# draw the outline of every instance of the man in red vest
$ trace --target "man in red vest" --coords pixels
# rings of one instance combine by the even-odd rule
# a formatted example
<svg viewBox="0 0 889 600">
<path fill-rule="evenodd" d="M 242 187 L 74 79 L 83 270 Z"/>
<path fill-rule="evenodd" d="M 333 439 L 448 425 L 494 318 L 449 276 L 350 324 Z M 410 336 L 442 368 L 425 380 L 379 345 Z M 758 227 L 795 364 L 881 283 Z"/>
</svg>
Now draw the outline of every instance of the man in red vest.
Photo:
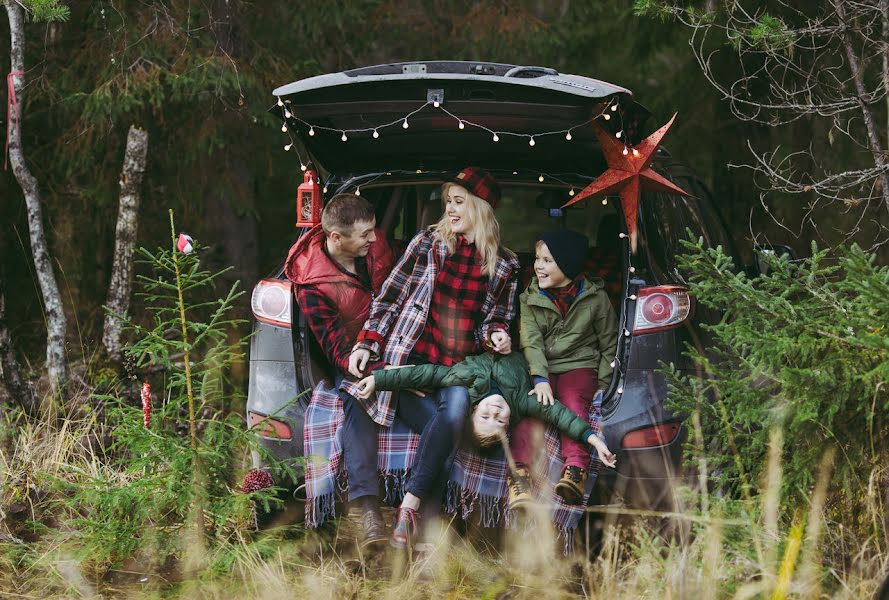
<svg viewBox="0 0 889 600">
<path fill-rule="evenodd" d="M 383 232 L 375 228 L 374 209 L 366 199 L 344 192 L 333 197 L 323 210 L 320 226 L 316 226 L 298 240 L 290 250 L 285 267 L 285 275 L 295 284 L 297 301 L 324 354 L 337 373 L 335 380 L 336 387 L 348 373 L 349 356 L 369 313 L 372 297 L 376 295 L 394 265 L 394 257 Z M 341 393 L 345 417 L 343 428 L 344 460 L 349 482 L 349 502 L 360 510 L 363 529 L 362 544 L 375 544 L 388 540 L 386 527 L 379 510 L 376 435 L 365 428 L 354 427 L 353 411 L 363 411 L 362 405 L 347 394 Z"/>
</svg>

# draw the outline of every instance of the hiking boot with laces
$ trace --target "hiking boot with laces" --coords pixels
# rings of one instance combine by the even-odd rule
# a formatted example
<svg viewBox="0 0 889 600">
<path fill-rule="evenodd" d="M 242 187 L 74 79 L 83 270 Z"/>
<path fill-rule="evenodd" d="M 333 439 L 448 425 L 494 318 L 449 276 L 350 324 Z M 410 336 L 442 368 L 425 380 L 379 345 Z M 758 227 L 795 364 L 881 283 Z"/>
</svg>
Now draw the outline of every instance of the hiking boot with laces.
<svg viewBox="0 0 889 600">
<path fill-rule="evenodd" d="M 583 468 L 575 466 L 567 466 L 563 472 L 562 477 L 555 487 L 556 494 L 562 498 L 566 504 L 572 505 L 576 505 L 582 502 L 584 491 L 584 487 L 587 477 L 587 473 Z"/>
<path fill-rule="evenodd" d="M 384 520 L 379 510 L 379 501 L 375 498 L 370 497 L 361 499 L 357 504 L 356 508 L 359 514 L 359 521 L 362 528 L 362 534 L 359 540 L 359 544 L 363 547 L 374 545 L 385 542 L 388 537 L 386 525 Z"/>
<path fill-rule="evenodd" d="M 508 497 L 509 501 L 508 505 L 510 510 L 520 510 L 526 507 L 532 501 L 531 492 L 531 488 L 529 472 L 526 468 L 518 467 L 514 473 L 510 473 L 508 477 Z"/>
<path fill-rule="evenodd" d="M 413 509 L 405 507 L 400 507 L 397 511 L 392 534 L 389 541 L 392 547 L 400 550 L 411 546 L 412 538 L 416 536 L 418 529 L 418 520 L 419 516 L 417 511 Z"/>
</svg>

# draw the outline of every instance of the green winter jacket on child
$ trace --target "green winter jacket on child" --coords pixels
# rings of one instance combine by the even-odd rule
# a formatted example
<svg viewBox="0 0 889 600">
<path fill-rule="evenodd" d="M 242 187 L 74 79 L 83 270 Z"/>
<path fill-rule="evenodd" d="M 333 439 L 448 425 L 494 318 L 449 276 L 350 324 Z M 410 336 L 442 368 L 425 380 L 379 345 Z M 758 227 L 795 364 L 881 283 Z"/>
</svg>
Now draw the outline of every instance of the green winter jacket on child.
<svg viewBox="0 0 889 600">
<path fill-rule="evenodd" d="M 537 401 L 536 395 L 529 395 L 532 387 L 526 364 L 520 353 L 514 352 L 508 355 L 488 353 L 468 357 L 463 361 L 450 367 L 428 364 L 392 369 L 383 369 L 373 372 L 376 390 L 386 390 L 451 387 L 462 386 L 469 388 L 469 397 L 473 407 L 489 395 L 492 379 L 496 384 L 510 408 L 510 427 L 525 417 L 536 417 L 554 426 L 574 439 L 585 443 L 593 432 L 588 422 L 580 418 L 558 401 L 551 405 L 545 405 Z"/>
<path fill-rule="evenodd" d="M 606 389 L 612 377 L 613 369 L 610 363 L 615 357 L 618 324 L 613 308 L 605 291 L 603 281 L 598 278 L 581 280 L 581 291 L 572 303 L 564 319 L 552 300 L 539 288 L 538 281 L 535 276 L 528 288 L 520 297 L 520 345 L 529 366 L 531 375 L 545 377 L 551 374 L 558 374 L 580 368 L 592 368 L 597 370 L 599 389 Z"/>
</svg>

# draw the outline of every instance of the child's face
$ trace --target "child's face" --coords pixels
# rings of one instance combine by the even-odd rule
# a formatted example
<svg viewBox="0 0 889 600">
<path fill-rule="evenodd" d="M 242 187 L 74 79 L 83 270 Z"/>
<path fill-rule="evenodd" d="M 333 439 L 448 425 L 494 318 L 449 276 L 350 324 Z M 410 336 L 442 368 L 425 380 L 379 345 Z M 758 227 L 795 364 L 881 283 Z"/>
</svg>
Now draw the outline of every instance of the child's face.
<svg viewBox="0 0 889 600">
<path fill-rule="evenodd" d="M 476 436 L 481 437 L 485 436 L 497 430 L 505 431 L 508 425 L 511 412 L 510 408 L 501 395 L 492 395 L 486 397 L 480 401 L 476 407 L 472 416 L 473 429 Z"/>
<path fill-rule="evenodd" d="M 536 253 L 534 267 L 538 280 L 539 287 L 543 289 L 564 287 L 569 284 L 571 280 L 560 270 L 545 243 L 539 242 L 536 247 Z"/>
</svg>

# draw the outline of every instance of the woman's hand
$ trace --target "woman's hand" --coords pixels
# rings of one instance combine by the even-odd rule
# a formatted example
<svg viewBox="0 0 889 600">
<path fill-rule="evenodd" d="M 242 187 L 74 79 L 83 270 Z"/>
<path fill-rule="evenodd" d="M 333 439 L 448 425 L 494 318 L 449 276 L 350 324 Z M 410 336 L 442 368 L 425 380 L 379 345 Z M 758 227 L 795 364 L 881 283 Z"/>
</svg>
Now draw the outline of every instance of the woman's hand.
<svg viewBox="0 0 889 600">
<path fill-rule="evenodd" d="M 596 435 L 594 434 L 588 438 L 588 442 L 596 449 L 599 460 L 608 467 L 614 468 L 616 464 L 616 457 L 608 448 L 604 441 Z"/>
<path fill-rule="evenodd" d="M 359 398 L 367 399 L 375 392 L 375 380 L 373 375 L 370 375 L 360 380 L 357 385 L 357 394 Z"/>
<path fill-rule="evenodd" d="M 552 389 L 549 382 L 543 381 L 536 384 L 534 388 L 527 394 L 529 395 L 536 394 L 539 403 L 554 405 L 554 397 Z"/>
<path fill-rule="evenodd" d="M 349 362 L 348 369 L 350 374 L 357 378 L 361 378 L 370 358 L 370 351 L 362 348 L 354 348 L 349 357 Z"/>
<path fill-rule="evenodd" d="M 508 333 L 504 330 L 498 329 L 491 334 L 491 343 L 495 352 L 502 354 L 509 354 L 511 351 L 511 339 Z"/>
</svg>

